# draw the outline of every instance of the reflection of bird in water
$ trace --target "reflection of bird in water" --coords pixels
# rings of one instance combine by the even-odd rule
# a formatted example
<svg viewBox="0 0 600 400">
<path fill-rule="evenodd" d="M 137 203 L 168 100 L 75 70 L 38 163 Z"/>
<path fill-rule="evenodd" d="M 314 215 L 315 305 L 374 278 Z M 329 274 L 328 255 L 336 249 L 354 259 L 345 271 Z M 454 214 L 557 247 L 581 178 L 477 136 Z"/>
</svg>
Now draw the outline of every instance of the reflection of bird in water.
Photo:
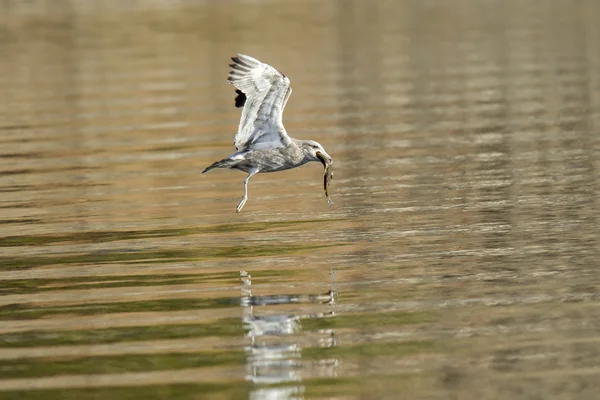
<svg viewBox="0 0 600 400">
<path fill-rule="evenodd" d="M 272 67 L 246 55 L 238 54 L 233 60 L 228 79 L 237 89 L 238 96 L 235 100 L 236 107 L 243 107 L 240 123 L 233 142 L 238 151 L 227 158 L 214 163 L 201 172 L 204 173 L 215 168 L 237 169 L 249 173 L 244 182 L 244 195 L 236 208 L 239 213 L 247 200 L 247 188 L 249 179 L 258 172 L 274 172 L 298 167 L 310 161 L 320 161 L 326 169 L 326 177 L 330 174 L 332 159 L 320 144 L 311 140 L 297 140 L 288 136 L 282 122 L 283 110 L 292 91 L 289 79 Z"/>
<path fill-rule="evenodd" d="M 337 342 L 334 330 L 322 330 L 302 332 L 301 320 L 336 317 L 332 309 L 337 295 L 335 288 L 335 277 L 333 273 L 330 290 L 322 294 L 294 294 L 252 295 L 252 277 L 247 271 L 240 271 L 241 289 L 242 321 L 251 343 L 245 347 L 246 355 L 246 379 L 258 385 L 249 395 L 249 400 L 278 399 L 304 399 L 305 386 L 301 382 L 305 376 L 330 378 L 337 376 L 338 361 L 336 358 L 314 359 L 309 356 L 303 358 L 302 349 L 307 343 L 321 347 L 337 347 Z M 326 311 L 300 314 L 296 312 L 283 313 L 282 305 L 292 305 L 295 311 L 301 303 L 322 305 Z M 278 306 L 270 311 L 262 311 L 263 316 L 254 314 L 255 306 L 262 310 L 272 306 Z"/>
</svg>

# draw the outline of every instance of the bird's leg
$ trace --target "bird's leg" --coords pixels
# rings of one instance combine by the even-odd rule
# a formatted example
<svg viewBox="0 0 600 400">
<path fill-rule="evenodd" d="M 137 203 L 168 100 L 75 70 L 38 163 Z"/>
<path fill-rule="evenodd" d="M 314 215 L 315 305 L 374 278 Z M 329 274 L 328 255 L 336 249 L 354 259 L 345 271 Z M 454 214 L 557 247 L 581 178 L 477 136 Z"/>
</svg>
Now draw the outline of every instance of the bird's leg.
<svg viewBox="0 0 600 400">
<path fill-rule="evenodd" d="M 248 198 L 247 193 L 248 182 L 250 178 L 258 172 L 258 169 L 254 168 L 249 170 L 248 175 L 245 179 L 244 182 L 244 195 L 237 207 L 236 212 L 240 212 L 245 204 Z"/>
</svg>

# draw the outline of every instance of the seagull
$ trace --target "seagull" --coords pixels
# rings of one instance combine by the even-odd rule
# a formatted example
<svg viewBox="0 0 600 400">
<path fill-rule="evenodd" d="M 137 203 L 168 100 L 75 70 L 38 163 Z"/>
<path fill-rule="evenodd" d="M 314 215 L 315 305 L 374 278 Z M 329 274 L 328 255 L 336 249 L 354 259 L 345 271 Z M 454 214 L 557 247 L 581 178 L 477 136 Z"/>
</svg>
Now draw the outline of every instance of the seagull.
<svg viewBox="0 0 600 400">
<path fill-rule="evenodd" d="M 229 83 L 235 85 L 237 96 L 234 103 L 237 108 L 243 107 L 238 130 L 234 138 L 234 145 L 237 151 L 228 157 L 214 163 L 203 170 L 204 173 L 216 168 L 224 168 L 240 170 L 248 174 L 244 181 L 244 194 L 236 209 L 239 214 L 248 199 L 248 183 L 251 177 L 258 173 L 280 171 L 298 167 L 312 161 L 321 162 L 326 170 L 326 176 L 333 161 L 321 145 L 314 140 L 300 140 L 289 137 L 282 123 L 282 113 L 292 91 L 289 79 L 273 67 L 247 55 L 240 54 L 231 58 L 233 62 L 228 77 Z"/>
</svg>

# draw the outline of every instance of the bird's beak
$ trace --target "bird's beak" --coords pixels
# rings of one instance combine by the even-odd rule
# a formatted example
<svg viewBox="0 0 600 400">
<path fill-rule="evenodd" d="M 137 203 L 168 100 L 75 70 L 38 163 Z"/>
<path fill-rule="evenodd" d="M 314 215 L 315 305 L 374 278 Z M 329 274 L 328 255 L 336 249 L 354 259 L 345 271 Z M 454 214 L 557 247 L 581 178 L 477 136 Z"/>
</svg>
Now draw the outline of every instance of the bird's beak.
<svg viewBox="0 0 600 400">
<path fill-rule="evenodd" d="M 334 162 L 333 161 L 331 157 L 326 153 L 325 152 L 317 151 L 316 154 L 317 158 L 320 160 L 324 167 L 324 168 L 328 168 L 326 167 Z"/>
</svg>

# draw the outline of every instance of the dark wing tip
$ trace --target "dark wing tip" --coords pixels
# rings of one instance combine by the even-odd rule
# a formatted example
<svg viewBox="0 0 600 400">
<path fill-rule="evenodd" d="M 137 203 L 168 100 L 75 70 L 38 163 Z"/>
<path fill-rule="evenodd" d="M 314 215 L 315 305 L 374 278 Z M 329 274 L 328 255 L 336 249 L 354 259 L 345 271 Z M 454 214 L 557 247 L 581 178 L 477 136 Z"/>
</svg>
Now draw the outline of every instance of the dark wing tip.
<svg viewBox="0 0 600 400">
<path fill-rule="evenodd" d="M 237 56 L 235 57 L 231 57 L 231 60 L 235 63 L 245 67 L 251 68 L 251 65 L 248 64 L 246 60 L 246 62 L 242 60 Z"/>
<path fill-rule="evenodd" d="M 235 91 L 238 95 L 235 99 L 235 106 L 236 108 L 240 108 L 244 106 L 247 98 L 245 94 L 240 90 L 239 89 Z"/>
</svg>

